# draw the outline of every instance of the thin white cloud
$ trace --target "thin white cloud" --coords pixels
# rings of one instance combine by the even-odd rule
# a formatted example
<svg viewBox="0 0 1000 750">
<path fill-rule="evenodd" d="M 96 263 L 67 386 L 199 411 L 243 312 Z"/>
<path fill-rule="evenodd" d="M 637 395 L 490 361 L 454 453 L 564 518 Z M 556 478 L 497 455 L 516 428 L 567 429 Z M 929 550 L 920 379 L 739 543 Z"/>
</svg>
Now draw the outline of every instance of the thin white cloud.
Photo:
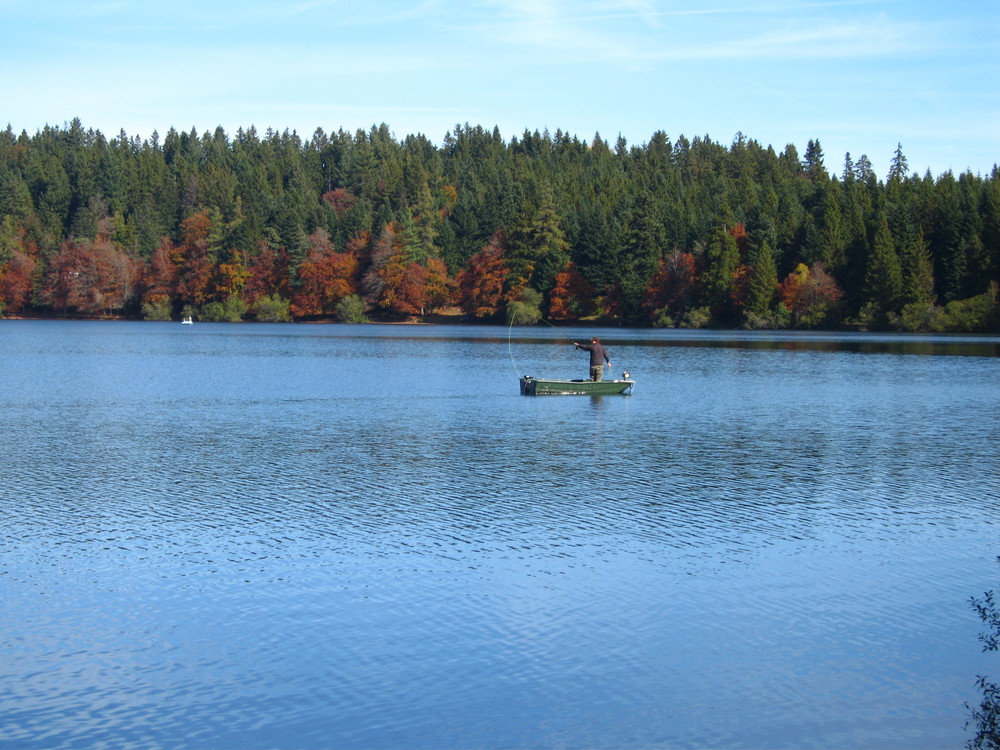
<svg viewBox="0 0 1000 750">
<path fill-rule="evenodd" d="M 884 5 L 892 0 L 852 0 L 791 6 L 762 6 L 734 9 L 717 8 L 673 11 L 658 11 L 652 2 L 641 0 L 626 3 L 627 11 L 606 12 L 607 3 L 571 3 L 566 0 L 509 0 L 503 3 L 486 3 L 497 11 L 497 18 L 488 26 L 480 26 L 475 31 L 505 44 L 533 50 L 547 60 L 576 63 L 593 60 L 644 69 L 661 62 L 769 59 L 861 59 L 932 53 L 945 45 L 951 28 L 938 20 L 932 23 L 896 19 L 884 14 L 817 16 L 813 11 L 832 7 Z M 693 16 L 705 14 L 751 14 L 750 19 L 709 24 L 697 21 Z M 666 26 L 658 21 L 673 16 L 677 22 Z M 793 8 L 800 13 L 778 12 Z"/>
</svg>

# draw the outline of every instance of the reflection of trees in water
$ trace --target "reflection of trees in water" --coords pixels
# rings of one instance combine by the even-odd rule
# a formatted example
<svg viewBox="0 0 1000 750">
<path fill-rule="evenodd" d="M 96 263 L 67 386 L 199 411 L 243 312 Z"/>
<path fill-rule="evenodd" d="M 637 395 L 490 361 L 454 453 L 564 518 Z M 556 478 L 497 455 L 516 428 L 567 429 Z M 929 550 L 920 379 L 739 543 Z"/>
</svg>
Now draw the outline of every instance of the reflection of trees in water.
<svg viewBox="0 0 1000 750">
<path fill-rule="evenodd" d="M 984 695 L 978 708 L 971 708 L 972 716 L 968 724 L 975 724 L 976 736 L 968 742 L 968 747 L 975 749 L 1000 750 L 1000 686 L 987 680 L 985 676 L 979 676 L 976 683 Z M 982 599 L 971 597 L 971 605 L 990 630 L 978 636 L 984 645 L 984 651 L 996 651 L 1000 645 L 1000 607 L 994 599 L 994 594 L 992 590 L 985 593 Z"/>
</svg>

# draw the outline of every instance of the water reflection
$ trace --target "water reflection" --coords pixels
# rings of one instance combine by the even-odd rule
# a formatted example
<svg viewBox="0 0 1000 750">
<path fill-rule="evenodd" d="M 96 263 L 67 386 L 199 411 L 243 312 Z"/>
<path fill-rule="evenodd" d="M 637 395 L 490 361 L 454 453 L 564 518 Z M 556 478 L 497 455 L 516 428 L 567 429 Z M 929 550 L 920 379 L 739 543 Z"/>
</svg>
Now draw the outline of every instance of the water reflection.
<svg viewBox="0 0 1000 750">
<path fill-rule="evenodd" d="M 998 357 L 1000 353 L 1000 337 L 989 335 L 957 335 L 787 332 L 671 330 L 644 330 L 596 329 L 601 338 L 610 346 L 624 344 L 633 346 L 740 349 L 771 351 L 775 350 L 864 353 L 869 354 L 890 354 Z M 512 338 L 520 344 L 548 344 L 571 337 L 569 332 L 536 331 L 531 329 L 513 329 Z"/>
</svg>

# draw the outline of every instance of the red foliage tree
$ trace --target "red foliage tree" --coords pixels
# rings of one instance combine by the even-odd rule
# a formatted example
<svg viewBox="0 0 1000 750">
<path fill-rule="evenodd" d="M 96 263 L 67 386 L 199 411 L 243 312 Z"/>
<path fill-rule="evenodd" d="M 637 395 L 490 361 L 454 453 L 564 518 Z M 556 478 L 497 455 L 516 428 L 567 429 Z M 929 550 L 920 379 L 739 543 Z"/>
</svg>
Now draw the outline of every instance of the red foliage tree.
<svg viewBox="0 0 1000 750">
<path fill-rule="evenodd" d="M 244 298 L 248 305 L 252 305 L 260 298 L 276 294 L 286 299 L 290 299 L 291 295 L 289 272 L 290 268 L 290 259 L 287 250 L 283 247 L 276 251 L 267 242 L 261 242 L 256 256 L 252 258 L 248 271 L 249 275 L 244 288 Z"/>
<path fill-rule="evenodd" d="M 675 248 L 660 263 L 658 269 L 645 293 L 643 307 L 651 314 L 664 310 L 673 315 L 680 314 L 694 303 L 698 293 L 696 260 L 693 253 L 686 253 Z"/>
<path fill-rule="evenodd" d="M 143 302 L 154 303 L 171 298 L 175 292 L 177 270 L 174 261 L 176 250 L 173 244 L 169 238 L 164 237 L 158 247 L 150 258 L 145 275 L 145 290 L 143 296 Z"/>
<path fill-rule="evenodd" d="M 182 242 L 174 249 L 172 259 L 178 271 L 175 287 L 176 294 L 182 302 L 199 306 L 210 299 L 213 291 L 212 280 L 214 269 L 214 260 L 210 254 L 210 242 L 213 223 L 207 211 L 201 211 L 186 218 L 181 225 Z"/>
<path fill-rule="evenodd" d="M 357 257 L 351 253 L 337 253 L 330 243 L 327 233 L 323 230 L 317 230 L 309 237 L 310 247 L 306 258 L 299 267 L 298 275 L 301 283 L 291 296 L 291 313 L 297 317 L 333 314 L 338 302 L 345 297 L 357 293 L 359 262 Z"/>
<path fill-rule="evenodd" d="M 508 274 L 508 269 L 504 260 L 504 249 L 499 238 L 495 235 L 481 251 L 472 257 L 464 270 L 459 274 L 458 281 L 460 304 L 464 312 L 477 318 L 488 318 L 496 315 L 503 301 L 504 281 Z"/>
<path fill-rule="evenodd" d="M 427 300 L 427 270 L 417 263 L 411 262 L 405 266 L 402 276 L 399 280 L 390 308 L 394 312 L 410 315 L 423 315 Z"/>
<path fill-rule="evenodd" d="M 81 314 L 90 315 L 106 313 L 120 310 L 133 299 L 138 265 L 117 245 L 103 238 L 95 242 L 84 240 L 64 242 L 51 260 L 43 281 L 42 298 L 47 304 L 64 311 L 73 310 Z"/>
<path fill-rule="evenodd" d="M 367 269 L 364 273 L 361 282 L 361 289 L 368 304 L 374 307 L 388 308 L 395 292 L 394 286 L 402 279 L 405 263 L 402 254 L 402 240 L 397 222 L 390 222 L 385 225 L 377 238 L 367 248 Z"/>
<path fill-rule="evenodd" d="M 842 291 L 832 276 L 826 272 L 822 263 L 817 261 L 810 268 L 801 263 L 780 285 L 779 293 L 782 304 L 792 312 L 794 319 L 798 321 L 817 313 L 821 315 L 839 302 L 843 295 Z"/>
<path fill-rule="evenodd" d="M 594 312 L 596 291 L 592 285 L 583 277 L 574 263 L 569 261 L 562 271 L 556 274 L 554 284 L 549 294 L 549 317 L 558 320 L 586 317 Z"/>
<path fill-rule="evenodd" d="M 32 288 L 32 280 L 37 263 L 33 254 L 29 254 L 20 250 L 15 250 L 10 258 L 0 268 L 0 309 L 7 314 L 15 314 L 21 311 L 27 301 Z"/>
<path fill-rule="evenodd" d="M 357 198 L 349 191 L 343 188 L 337 188 L 327 192 L 322 195 L 323 200 L 335 213 L 338 219 L 343 219 L 346 214 L 357 202 Z"/>
</svg>

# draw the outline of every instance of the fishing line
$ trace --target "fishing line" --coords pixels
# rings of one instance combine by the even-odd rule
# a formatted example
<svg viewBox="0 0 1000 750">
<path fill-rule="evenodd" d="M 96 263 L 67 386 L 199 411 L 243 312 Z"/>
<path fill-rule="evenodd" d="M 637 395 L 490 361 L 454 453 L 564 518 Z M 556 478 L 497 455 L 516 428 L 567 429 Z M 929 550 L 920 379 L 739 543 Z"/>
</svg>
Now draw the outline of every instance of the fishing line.
<svg viewBox="0 0 1000 750">
<path fill-rule="evenodd" d="M 512 329 L 515 316 L 511 314 L 508 326 L 508 333 L 507 337 L 508 347 L 508 354 L 515 371 L 520 379 L 522 375 L 518 367 L 512 351 Z M 547 324 L 561 336 L 566 338 L 573 344 L 572 338 L 568 336 L 566 331 L 550 322 L 543 317 L 538 318 Z M 624 371 L 621 376 L 627 380 L 631 377 L 629 371 Z"/>
<path fill-rule="evenodd" d="M 512 348 L 511 336 L 515 315 L 510 315 L 510 319 L 508 327 L 508 353 L 513 366 L 519 378 L 522 376 L 513 355 Z M 570 338 L 565 331 L 547 320 L 543 316 L 538 319 L 547 324 L 563 337 Z"/>
<path fill-rule="evenodd" d="M 520 380 L 521 374 L 513 357 L 511 341 L 511 332 L 515 316 L 510 314 L 510 322 L 508 328 L 508 351 L 512 364 Z"/>
</svg>

